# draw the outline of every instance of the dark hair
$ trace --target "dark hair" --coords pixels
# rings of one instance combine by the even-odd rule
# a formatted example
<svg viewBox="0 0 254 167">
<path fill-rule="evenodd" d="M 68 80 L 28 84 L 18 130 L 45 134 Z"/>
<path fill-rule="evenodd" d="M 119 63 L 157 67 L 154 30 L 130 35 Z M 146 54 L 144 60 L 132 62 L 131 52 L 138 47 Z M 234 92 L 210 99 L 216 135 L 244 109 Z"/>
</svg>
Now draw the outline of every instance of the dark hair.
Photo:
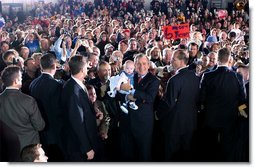
<svg viewBox="0 0 254 167">
<path fill-rule="evenodd" d="M 188 49 L 190 52 L 191 46 L 196 46 L 198 50 L 198 44 L 195 42 L 190 42 L 188 46 Z"/>
<path fill-rule="evenodd" d="M 93 85 L 92 85 L 86 85 L 86 87 L 88 91 L 95 88 L 94 87 Z"/>
<path fill-rule="evenodd" d="M 6 62 L 9 56 L 14 55 L 15 57 L 15 52 L 14 54 L 13 50 L 7 50 L 2 56 L 3 60 Z M 7 65 L 8 65 L 8 64 L 7 63 Z"/>
<path fill-rule="evenodd" d="M 19 72 L 21 72 L 20 67 L 16 66 L 7 66 L 2 72 L 1 74 L 1 78 L 3 82 L 3 83 L 6 87 L 11 86 L 18 77 Z"/>
<path fill-rule="evenodd" d="M 187 50 L 187 46 L 184 44 L 179 44 L 178 47 L 178 49 Z"/>
<path fill-rule="evenodd" d="M 52 53 L 48 53 L 44 55 L 43 55 L 40 60 L 40 64 L 42 69 L 49 69 L 53 68 L 55 63 L 56 63 L 56 59 L 55 55 L 51 54 Z"/>
<path fill-rule="evenodd" d="M 6 41 L 1 41 L 0 46 L 0 47 L 4 46 L 2 45 L 5 44 L 9 45 L 10 44 Z"/>
<path fill-rule="evenodd" d="M 227 48 L 223 48 L 219 50 L 218 53 L 218 61 L 222 63 L 226 63 L 228 61 L 231 54 L 231 53 Z"/>
<path fill-rule="evenodd" d="M 33 60 L 34 60 L 34 59 L 30 57 L 28 58 L 24 61 L 24 66 L 27 66 L 28 62 L 28 61 Z"/>
<path fill-rule="evenodd" d="M 123 43 L 127 45 L 128 45 L 128 40 L 124 39 L 119 42 L 120 44 Z"/>
<path fill-rule="evenodd" d="M 73 57 L 72 56 L 69 62 L 69 64 L 70 70 L 72 75 L 75 75 L 79 73 L 83 68 L 86 63 L 85 57 L 84 57 L 80 55 L 77 55 Z"/>
<path fill-rule="evenodd" d="M 38 149 L 42 146 L 39 144 L 31 144 L 26 146 L 22 149 L 21 154 L 21 160 L 24 162 L 34 162 L 34 160 L 39 159 L 39 155 L 40 156 Z"/>
<path fill-rule="evenodd" d="M 104 61 L 100 61 L 98 65 L 97 66 L 97 71 L 99 71 L 101 66 L 110 65 L 108 62 Z"/>
<path fill-rule="evenodd" d="M 179 60 L 183 60 L 185 64 L 187 64 L 189 59 L 189 55 L 186 53 L 187 52 L 181 49 L 179 49 L 175 51 L 174 54 L 176 54 L 176 55 Z"/>
<path fill-rule="evenodd" d="M 231 31 L 228 36 L 230 37 L 228 38 L 235 38 L 236 37 L 236 33 L 232 31 Z"/>
</svg>

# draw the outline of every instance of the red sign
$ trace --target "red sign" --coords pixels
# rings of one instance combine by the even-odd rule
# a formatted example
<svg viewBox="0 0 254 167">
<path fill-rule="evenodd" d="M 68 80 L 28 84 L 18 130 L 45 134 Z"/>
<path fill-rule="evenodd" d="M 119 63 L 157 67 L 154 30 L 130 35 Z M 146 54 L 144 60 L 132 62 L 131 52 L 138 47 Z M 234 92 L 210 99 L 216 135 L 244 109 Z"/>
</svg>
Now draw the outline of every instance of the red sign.
<svg viewBox="0 0 254 167">
<path fill-rule="evenodd" d="M 167 39 L 176 39 L 189 38 L 190 32 L 189 24 L 187 23 L 185 24 L 181 24 L 173 26 L 165 26 L 163 27 L 164 37 Z"/>
<path fill-rule="evenodd" d="M 219 10 L 217 13 L 218 17 L 221 19 L 225 19 L 227 16 L 228 15 L 227 10 Z"/>
</svg>

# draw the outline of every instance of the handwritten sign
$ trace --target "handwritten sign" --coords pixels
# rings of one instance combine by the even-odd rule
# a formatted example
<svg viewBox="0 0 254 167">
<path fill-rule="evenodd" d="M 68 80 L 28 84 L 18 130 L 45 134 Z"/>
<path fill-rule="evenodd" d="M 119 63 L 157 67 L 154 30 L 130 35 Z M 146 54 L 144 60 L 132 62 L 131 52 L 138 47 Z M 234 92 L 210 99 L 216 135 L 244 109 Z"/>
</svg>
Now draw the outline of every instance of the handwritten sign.
<svg viewBox="0 0 254 167">
<path fill-rule="evenodd" d="M 163 27 L 164 37 L 167 39 L 176 39 L 189 38 L 190 32 L 189 24 L 187 22 L 186 24 L 182 24 L 171 26 L 165 26 Z"/>
</svg>

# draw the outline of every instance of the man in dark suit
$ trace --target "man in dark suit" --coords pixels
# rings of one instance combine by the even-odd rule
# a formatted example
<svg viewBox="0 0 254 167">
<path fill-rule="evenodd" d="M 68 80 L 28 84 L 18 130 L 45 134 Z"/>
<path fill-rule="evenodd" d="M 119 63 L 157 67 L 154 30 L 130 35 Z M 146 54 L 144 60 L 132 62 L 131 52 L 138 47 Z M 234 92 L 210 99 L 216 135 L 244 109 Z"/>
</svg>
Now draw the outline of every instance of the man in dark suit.
<svg viewBox="0 0 254 167">
<path fill-rule="evenodd" d="M 191 146 L 194 132 L 196 129 L 197 124 L 197 120 L 199 88 L 199 79 L 196 75 L 194 71 L 189 69 L 187 66 L 188 60 L 189 58 L 185 51 L 181 50 L 176 50 L 173 54 L 171 61 L 172 66 L 176 71 L 175 75 L 169 79 L 164 97 L 164 104 L 160 105 L 157 113 L 159 117 L 162 121 L 162 127 L 164 134 L 165 138 L 165 161 L 188 161 L 190 157 Z"/>
<path fill-rule="evenodd" d="M 63 157 L 60 149 L 61 147 L 61 142 L 60 133 L 62 129 L 63 124 L 62 111 L 60 101 L 62 88 L 62 84 L 54 79 L 54 75 L 56 72 L 56 57 L 52 54 L 49 53 L 41 57 L 40 64 L 41 64 L 42 74 L 37 78 L 30 84 L 30 91 L 31 95 L 35 98 L 37 102 L 42 115 L 45 121 L 46 125 L 44 130 L 40 133 L 41 141 L 42 146 L 49 158 L 48 161 L 63 161 Z"/>
<path fill-rule="evenodd" d="M 20 143 L 20 147 L 21 151 L 26 145 L 40 143 L 38 130 L 39 131 L 43 130 L 45 123 L 42 117 L 36 102 L 34 98 L 30 96 L 24 94 L 19 90 L 22 85 L 22 75 L 19 67 L 15 66 L 9 66 L 4 69 L 2 73 L 1 78 L 6 88 L 3 93 L 0 94 L 0 120 L 2 121 L 15 132 L 18 136 Z"/>
<path fill-rule="evenodd" d="M 245 89 L 243 83 L 243 79 L 235 72 L 229 69 L 228 66 L 231 54 L 227 48 L 223 48 L 218 51 L 218 68 L 215 70 L 204 74 L 201 81 L 201 102 L 204 114 L 204 131 L 205 133 L 203 141 L 205 141 L 205 150 L 204 154 L 207 153 L 207 161 L 233 161 L 232 156 L 234 145 L 233 138 L 235 134 L 236 124 L 238 113 L 238 106 L 244 103 L 245 95 Z"/>
<path fill-rule="evenodd" d="M 128 108 L 129 113 L 127 114 L 121 112 L 120 117 L 120 123 L 121 143 L 122 161 L 151 161 L 151 156 L 152 134 L 153 130 L 154 120 L 153 106 L 155 98 L 159 88 L 159 80 L 152 74 L 148 70 L 150 66 L 150 62 L 148 57 L 143 54 L 138 54 L 135 59 L 135 69 L 137 73 L 134 76 L 134 89 L 132 89 L 132 93 L 126 96 L 122 94 L 118 93 L 117 95 L 120 100 L 124 101 L 127 99 L 131 100 L 135 100 L 135 102 L 138 106 L 138 110 L 135 110 Z M 128 90 L 130 87 L 129 83 L 126 84 L 122 84 L 121 89 L 124 90 Z"/>
<path fill-rule="evenodd" d="M 94 109 L 91 103 L 88 98 L 87 91 L 83 81 L 87 74 L 87 63 L 83 56 L 75 56 L 70 59 L 69 64 L 70 69 L 71 73 L 71 77 L 65 84 L 63 88 L 62 97 L 62 103 L 64 107 L 64 142 L 65 150 L 67 161 L 84 161 L 91 160 L 98 161 L 100 153 L 99 150 L 99 142 L 98 131 L 96 123 L 96 117 Z"/>
</svg>

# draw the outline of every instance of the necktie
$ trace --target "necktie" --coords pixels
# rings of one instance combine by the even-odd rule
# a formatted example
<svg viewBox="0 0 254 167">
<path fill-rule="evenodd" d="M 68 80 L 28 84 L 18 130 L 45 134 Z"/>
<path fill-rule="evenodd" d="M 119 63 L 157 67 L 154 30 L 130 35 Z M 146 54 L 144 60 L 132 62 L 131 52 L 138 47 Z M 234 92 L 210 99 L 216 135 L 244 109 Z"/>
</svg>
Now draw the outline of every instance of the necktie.
<svg viewBox="0 0 254 167">
<path fill-rule="evenodd" d="M 142 79 L 142 77 L 140 75 L 138 78 L 138 82 L 139 84 Z"/>
</svg>

